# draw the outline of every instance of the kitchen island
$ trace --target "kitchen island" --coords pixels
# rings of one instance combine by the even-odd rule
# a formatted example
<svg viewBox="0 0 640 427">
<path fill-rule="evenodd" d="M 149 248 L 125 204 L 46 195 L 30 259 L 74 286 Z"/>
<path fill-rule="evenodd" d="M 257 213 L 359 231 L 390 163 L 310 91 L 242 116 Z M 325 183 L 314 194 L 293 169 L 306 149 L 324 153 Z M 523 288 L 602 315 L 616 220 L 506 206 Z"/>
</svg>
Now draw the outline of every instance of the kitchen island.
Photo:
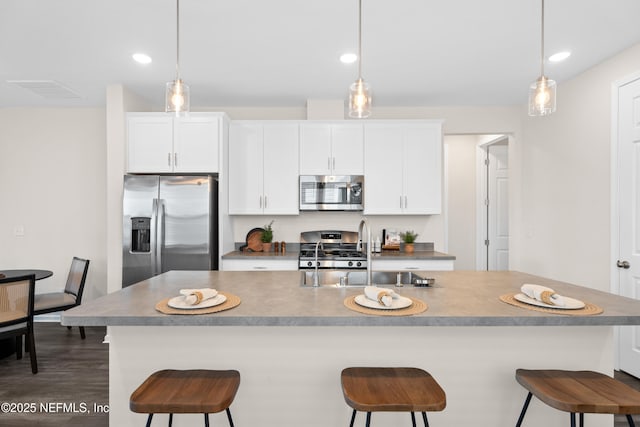
<svg viewBox="0 0 640 427">
<path fill-rule="evenodd" d="M 514 426 L 526 393 L 514 380 L 516 368 L 590 369 L 612 374 L 614 366 L 614 325 L 640 325 L 640 302 L 587 288 L 515 272 L 429 272 L 424 275 L 436 278 L 435 286 L 394 288 L 399 294 L 426 302 L 428 310 L 412 316 L 382 316 L 361 314 L 345 307 L 345 298 L 362 293 L 362 288 L 300 287 L 300 271 L 235 272 L 169 272 L 64 312 L 63 325 L 107 325 L 110 344 L 110 426 L 143 426 L 145 416 L 128 411 L 129 394 L 154 370 L 199 368 L 240 370 L 243 379 L 232 409 L 237 426 L 347 426 L 351 410 L 344 402 L 340 387 L 340 371 L 346 366 L 415 366 L 428 370 L 447 392 L 447 409 L 430 416 L 433 426 L 487 425 Z M 505 304 L 498 297 L 517 292 L 523 283 L 534 283 L 554 288 L 559 293 L 591 303 L 605 310 L 599 315 L 579 316 L 543 313 Z M 211 287 L 241 297 L 240 305 L 227 311 L 203 315 L 166 315 L 155 310 L 156 302 L 178 294 L 181 288 Z M 529 425 L 565 425 L 567 416 L 533 401 L 525 422 Z M 408 414 L 384 413 L 373 416 L 375 426 L 393 426 L 409 424 Z M 612 416 L 586 416 L 590 426 L 613 426 Z M 201 416 L 176 416 L 176 425 L 201 425 Z M 223 415 L 215 415 L 212 422 L 227 423 Z"/>
</svg>

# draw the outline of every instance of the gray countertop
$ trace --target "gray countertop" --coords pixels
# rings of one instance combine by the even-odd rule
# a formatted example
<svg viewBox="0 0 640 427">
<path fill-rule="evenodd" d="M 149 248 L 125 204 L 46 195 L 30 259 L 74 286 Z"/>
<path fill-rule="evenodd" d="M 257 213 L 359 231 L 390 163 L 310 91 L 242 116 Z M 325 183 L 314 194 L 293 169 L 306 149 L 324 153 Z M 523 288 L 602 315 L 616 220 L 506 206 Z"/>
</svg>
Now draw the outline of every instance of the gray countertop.
<svg viewBox="0 0 640 427">
<path fill-rule="evenodd" d="M 299 286 L 301 273 L 297 271 L 234 272 L 230 271 L 171 271 L 97 299 L 85 302 L 80 306 L 63 313 L 62 324 L 69 326 L 146 326 L 425 326 L 490 326 L 619 325 L 640 324 L 640 301 L 635 300 L 583 287 L 518 272 L 425 272 L 424 276 L 436 278 L 436 285 L 428 288 L 406 286 L 395 289 L 400 295 L 422 299 L 428 306 L 428 311 L 412 316 L 389 316 L 367 315 L 352 311 L 344 306 L 343 302 L 346 297 L 363 293 L 363 288 L 311 288 Z M 598 305 L 604 309 L 604 313 L 592 316 L 572 316 L 539 312 L 509 305 L 499 300 L 500 295 L 517 292 L 523 283 L 534 283 L 554 288 L 558 293 Z M 240 296 L 242 304 L 230 310 L 204 315 L 166 315 L 155 310 L 156 303 L 165 298 L 179 295 L 179 289 L 210 287 Z"/>
<path fill-rule="evenodd" d="M 373 259 L 384 260 L 455 260 L 455 256 L 431 250 L 417 250 L 413 253 L 409 254 L 402 251 L 392 251 L 388 250 L 380 253 L 376 253 L 372 254 Z M 288 251 L 284 254 L 272 252 L 249 252 L 233 251 L 223 255 L 221 259 L 230 260 L 244 260 L 259 259 L 263 260 L 267 259 L 272 260 L 297 260 L 299 253 L 296 251 Z"/>
</svg>

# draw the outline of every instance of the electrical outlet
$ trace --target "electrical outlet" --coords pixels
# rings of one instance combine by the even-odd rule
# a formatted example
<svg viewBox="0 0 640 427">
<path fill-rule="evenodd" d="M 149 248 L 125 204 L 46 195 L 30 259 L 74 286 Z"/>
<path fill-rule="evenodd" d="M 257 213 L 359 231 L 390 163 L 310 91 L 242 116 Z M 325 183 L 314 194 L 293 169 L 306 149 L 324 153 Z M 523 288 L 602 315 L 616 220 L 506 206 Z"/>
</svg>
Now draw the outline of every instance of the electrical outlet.
<svg viewBox="0 0 640 427">
<path fill-rule="evenodd" d="M 24 226 L 22 225 L 18 225 L 14 226 L 14 236 L 19 237 L 23 237 L 25 234 Z"/>
</svg>

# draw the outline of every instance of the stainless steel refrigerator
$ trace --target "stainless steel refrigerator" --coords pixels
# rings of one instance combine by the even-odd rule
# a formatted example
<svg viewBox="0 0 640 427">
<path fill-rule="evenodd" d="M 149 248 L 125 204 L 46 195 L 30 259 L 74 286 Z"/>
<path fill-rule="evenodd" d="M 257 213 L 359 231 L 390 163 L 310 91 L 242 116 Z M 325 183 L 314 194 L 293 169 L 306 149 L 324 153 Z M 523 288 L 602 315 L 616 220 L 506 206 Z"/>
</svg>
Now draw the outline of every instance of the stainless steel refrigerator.
<svg viewBox="0 0 640 427">
<path fill-rule="evenodd" d="M 211 176 L 125 175 L 124 180 L 123 209 L 123 287 L 133 284 L 170 270 L 218 270 L 217 189 L 217 177 Z"/>
</svg>

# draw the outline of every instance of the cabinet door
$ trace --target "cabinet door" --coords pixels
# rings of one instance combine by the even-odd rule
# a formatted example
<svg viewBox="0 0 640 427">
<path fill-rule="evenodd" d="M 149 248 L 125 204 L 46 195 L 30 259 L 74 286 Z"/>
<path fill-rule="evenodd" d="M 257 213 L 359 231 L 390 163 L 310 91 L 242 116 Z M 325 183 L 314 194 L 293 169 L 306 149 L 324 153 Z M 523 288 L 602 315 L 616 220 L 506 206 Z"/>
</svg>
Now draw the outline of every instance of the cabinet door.
<svg viewBox="0 0 640 427">
<path fill-rule="evenodd" d="M 398 214 L 402 212 L 401 206 L 402 200 L 402 144 L 403 134 L 402 127 L 377 124 L 365 124 L 364 172 L 365 176 L 364 189 L 364 214 Z"/>
<path fill-rule="evenodd" d="M 220 120 L 218 117 L 206 116 L 198 116 L 193 113 L 188 117 L 178 118 L 174 127 L 174 172 L 187 172 L 206 173 L 219 172 L 219 140 Z"/>
<path fill-rule="evenodd" d="M 332 126 L 332 158 L 331 162 L 333 175 L 362 175 L 364 172 L 364 133 L 362 124 L 337 124 Z"/>
<path fill-rule="evenodd" d="M 127 124 L 128 156 L 128 164 L 127 171 L 137 173 L 147 173 L 172 172 L 173 157 L 173 117 L 168 116 L 141 116 L 127 117 Z"/>
<path fill-rule="evenodd" d="M 404 214 L 441 214 L 442 174 L 442 142 L 440 125 L 423 124 L 425 125 L 408 125 L 405 129 L 403 161 L 404 178 L 403 187 L 404 191 L 403 210 Z"/>
<path fill-rule="evenodd" d="M 262 125 L 232 123 L 230 127 L 229 154 L 229 214 L 262 214 L 263 183 L 263 160 L 262 137 Z"/>
<path fill-rule="evenodd" d="M 298 189 L 299 129 L 297 123 L 284 123 L 282 124 L 265 124 L 263 130 L 263 141 L 264 169 L 263 173 L 264 185 L 264 196 L 263 200 L 264 214 L 275 215 L 299 215 Z"/>
<path fill-rule="evenodd" d="M 322 175 L 331 174 L 331 127 L 327 124 L 310 124 L 304 123 L 300 125 L 300 174 L 305 175 Z"/>
</svg>

